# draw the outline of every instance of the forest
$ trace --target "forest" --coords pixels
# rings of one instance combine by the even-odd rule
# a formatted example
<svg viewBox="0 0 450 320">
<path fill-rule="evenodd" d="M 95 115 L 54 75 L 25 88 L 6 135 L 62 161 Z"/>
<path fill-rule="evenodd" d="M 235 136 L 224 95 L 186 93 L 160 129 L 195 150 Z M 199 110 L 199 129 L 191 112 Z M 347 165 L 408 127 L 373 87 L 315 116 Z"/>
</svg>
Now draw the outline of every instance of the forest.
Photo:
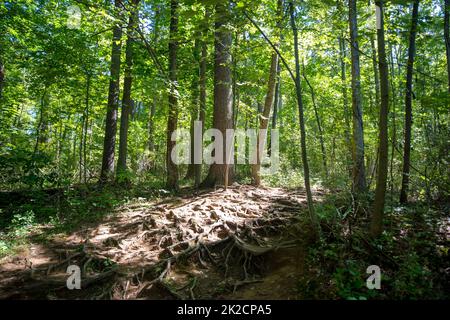
<svg viewBox="0 0 450 320">
<path fill-rule="evenodd" d="M 442 0 L 98 0 L 0 0 L 0 299 L 201 300 L 446 300 L 450 298 L 450 0 Z"/>
</svg>

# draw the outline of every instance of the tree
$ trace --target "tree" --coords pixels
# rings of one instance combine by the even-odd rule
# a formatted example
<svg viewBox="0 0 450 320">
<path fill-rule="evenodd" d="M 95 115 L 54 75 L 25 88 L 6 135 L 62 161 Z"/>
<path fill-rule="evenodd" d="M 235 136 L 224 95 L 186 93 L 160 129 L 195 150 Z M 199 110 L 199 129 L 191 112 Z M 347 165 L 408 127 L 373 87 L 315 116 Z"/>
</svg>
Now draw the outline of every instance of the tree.
<svg viewBox="0 0 450 320">
<path fill-rule="evenodd" d="M 260 117 L 259 133 L 257 137 L 256 158 L 256 164 L 252 164 L 252 177 L 254 185 L 258 186 L 261 184 L 260 169 L 267 136 L 267 132 L 271 109 L 274 102 L 275 93 L 277 81 L 277 70 L 279 65 L 278 56 L 277 52 L 273 52 L 271 58 L 271 62 L 270 67 L 268 84 L 267 93 L 265 100 L 263 111 Z M 277 0 L 277 29 L 281 29 L 279 31 L 281 34 L 282 6 L 282 0 Z M 279 42 L 274 45 L 278 48 Z"/>
<path fill-rule="evenodd" d="M 314 89 L 307 77 L 305 69 L 305 65 L 303 63 L 303 76 L 310 90 L 313 107 L 314 111 L 314 115 L 316 120 L 319 137 L 319 138 L 321 149 L 323 168 L 325 172 L 325 176 L 328 178 L 329 175 L 327 163 L 326 153 L 323 134 L 322 123 L 319 115 L 317 106 L 316 101 L 316 97 Z"/>
<path fill-rule="evenodd" d="M 201 125 L 203 129 L 205 119 L 206 109 L 206 84 L 207 60 L 208 54 L 207 47 L 207 43 L 206 39 L 208 34 L 209 13 L 209 9 L 207 6 L 205 9 L 205 16 L 202 27 L 201 55 L 199 63 L 199 91 L 200 89 L 199 98 L 199 117 L 198 119 Z M 202 163 L 195 164 L 194 170 L 195 182 L 195 186 L 199 188 L 201 181 L 202 165 Z M 201 152 L 203 152 L 203 146 L 200 142 Z M 202 134 L 203 137 L 203 131 Z"/>
<path fill-rule="evenodd" d="M 448 80 L 448 90 L 450 93 L 450 0 L 445 0 L 444 5 L 444 34 L 446 49 L 447 70 Z"/>
<path fill-rule="evenodd" d="M 220 2 L 215 5 L 215 41 L 214 46 L 215 50 L 214 71 L 214 98 L 213 127 L 221 132 L 223 137 L 223 148 L 222 163 L 213 163 L 210 167 L 208 174 L 202 184 L 205 187 L 217 185 L 224 185 L 225 187 L 232 182 L 234 174 L 233 170 L 233 166 L 228 164 L 231 159 L 226 158 L 230 148 L 226 142 L 226 129 L 233 129 L 232 94 L 231 67 L 231 56 L 232 34 L 229 28 L 230 14 L 229 4 Z"/>
<path fill-rule="evenodd" d="M 317 235 L 320 236 L 320 227 L 318 219 L 315 212 L 311 190 L 309 166 L 308 162 L 306 140 L 306 134 L 304 114 L 304 109 L 301 88 L 301 82 L 300 63 L 298 45 L 298 31 L 295 20 L 294 6 L 292 1 L 290 1 L 289 6 L 291 26 L 293 32 L 294 40 L 295 73 L 295 86 L 299 115 L 301 150 L 301 155 L 303 166 L 304 180 L 307 197 L 309 215 L 314 228 Z"/>
<path fill-rule="evenodd" d="M 364 192 L 366 188 L 366 184 L 364 158 L 364 137 L 362 111 L 360 73 L 360 65 L 359 50 L 358 35 L 357 12 L 356 0 L 349 0 L 349 20 L 350 32 L 351 50 L 352 90 L 353 129 L 352 151 L 353 167 L 353 188 L 356 193 Z"/>
<path fill-rule="evenodd" d="M 341 87 L 343 102 L 343 110 L 345 126 L 344 127 L 344 132 L 346 144 L 348 149 L 348 153 L 346 157 L 347 161 L 346 165 L 350 178 L 352 178 L 353 171 L 351 166 L 352 158 L 352 145 L 350 137 L 350 113 L 348 100 L 347 77 L 347 65 L 345 61 L 346 55 L 346 50 L 345 41 L 342 35 L 339 38 L 340 63 L 341 67 Z"/>
<path fill-rule="evenodd" d="M 169 41 L 169 78 L 170 82 L 169 103 L 169 108 L 167 126 L 167 142 L 166 159 L 167 179 L 166 186 L 171 189 L 178 190 L 178 168 L 172 158 L 171 154 L 176 145 L 176 141 L 172 141 L 172 134 L 177 130 L 178 108 L 178 99 L 177 95 L 178 93 L 177 86 L 178 88 L 177 77 L 177 61 L 178 39 L 178 9 L 179 5 L 177 0 L 171 0 L 170 38 Z"/>
<path fill-rule="evenodd" d="M 137 19 L 139 0 L 132 0 L 129 19 L 127 27 L 127 32 L 125 65 L 122 104 L 119 146 L 119 155 L 117 167 L 117 178 L 119 181 L 123 179 L 123 175 L 126 174 L 127 168 L 128 138 L 129 118 L 132 107 L 132 101 L 131 96 L 133 76 L 132 74 L 133 58 L 133 48 L 135 24 Z"/>
<path fill-rule="evenodd" d="M 112 49 L 111 53 L 110 76 L 108 99 L 104 136 L 104 141 L 102 163 L 100 178 L 100 182 L 106 182 L 114 172 L 114 165 L 115 147 L 117 127 L 117 116 L 119 100 L 120 69 L 121 59 L 121 40 L 122 34 L 121 19 L 119 17 L 115 22 L 113 29 Z M 121 0 L 115 0 L 115 7 L 119 15 L 120 17 L 121 8 Z"/>
<path fill-rule="evenodd" d="M 404 149 L 403 162 L 402 181 L 400 197 L 400 203 L 407 203 L 410 168 L 411 138 L 412 116 L 412 92 L 413 70 L 416 48 L 416 38 L 418 19 L 419 0 L 415 0 L 413 4 L 411 26 L 409 38 L 408 58 L 407 69 L 405 99 L 405 114 Z"/>
<path fill-rule="evenodd" d="M 375 197 L 372 209 L 372 216 L 370 228 L 370 233 L 372 237 L 376 237 L 380 236 L 382 232 L 386 187 L 388 167 L 388 123 L 389 101 L 389 91 L 388 68 L 385 46 L 384 19 L 384 1 L 377 0 L 375 3 L 378 12 L 377 17 L 378 20 L 377 33 L 378 55 L 379 59 L 378 63 L 380 75 L 380 94 L 381 100 L 379 116 L 379 134 L 378 138 L 379 142 L 379 157 L 377 177 L 377 183 L 375 193 Z"/>
</svg>

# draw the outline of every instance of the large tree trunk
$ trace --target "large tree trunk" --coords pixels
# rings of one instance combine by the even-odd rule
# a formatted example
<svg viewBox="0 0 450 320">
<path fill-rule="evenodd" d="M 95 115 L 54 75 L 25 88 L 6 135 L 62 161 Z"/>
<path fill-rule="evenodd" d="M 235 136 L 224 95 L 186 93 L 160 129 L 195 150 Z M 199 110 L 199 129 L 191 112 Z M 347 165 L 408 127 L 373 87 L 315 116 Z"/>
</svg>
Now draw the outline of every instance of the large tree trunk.
<svg viewBox="0 0 450 320">
<path fill-rule="evenodd" d="M 129 19 L 127 29 L 126 52 L 126 61 L 122 101 L 121 119 L 119 139 L 119 155 L 117 169 L 117 180 L 122 180 L 127 170 L 128 137 L 129 121 L 132 105 L 131 95 L 133 78 L 132 77 L 133 55 L 134 30 L 137 17 L 139 0 L 133 0 L 131 6 Z"/>
<path fill-rule="evenodd" d="M 352 73 L 352 98 L 353 120 L 353 136 L 352 147 L 353 169 L 353 188 L 354 192 L 359 193 L 364 192 L 366 189 L 365 166 L 364 161 L 364 144 L 363 123 L 362 112 L 361 95 L 360 72 L 360 63 L 358 37 L 357 14 L 356 0 L 349 0 L 349 21 L 350 29 Z"/>
<path fill-rule="evenodd" d="M 201 50 L 201 56 L 199 64 L 199 87 L 200 91 L 199 96 L 199 121 L 203 129 L 205 119 L 206 109 L 206 84 L 207 60 L 208 56 L 207 47 L 208 25 L 209 19 L 209 10 L 207 7 L 205 13 L 205 17 L 204 28 L 202 33 Z M 195 187 L 198 188 L 200 184 L 201 178 L 202 169 L 202 165 L 202 163 L 195 164 L 194 170 L 195 182 Z M 199 143 L 200 149 L 201 147 L 200 153 L 203 154 L 203 143 Z M 202 136 L 203 138 L 203 131 Z"/>
<path fill-rule="evenodd" d="M 268 125 L 270 116 L 271 109 L 274 102 L 274 97 L 277 77 L 278 61 L 278 54 L 275 52 L 272 53 L 269 75 L 268 85 L 266 98 L 262 113 L 260 116 L 260 120 L 259 131 L 257 138 L 257 142 L 256 151 L 257 152 L 256 163 L 251 166 L 253 184 L 258 187 L 261 183 L 260 171 L 262 159 L 265 147 L 266 142 Z M 282 0 L 277 0 L 277 7 L 278 23 L 276 27 L 280 29 L 279 31 L 281 35 L 282 4 Z M 278 49 L 279 41 L 275 45 Z"/>
<path fill-rule="evenodd" d="M 299 55 L 298 44 L 298 30 L 295 21 L 294 6 L 291 0 L 289 4 L 291 27 L 293 31 L 294 39 L 295 70 L 295 84 L 299 115 L 299 116 L 301 147 L 301 155 L 303 166 L 305 187 L 310 218 L 313 226 L 318 236 L 320 236 L 320 225 L 314 209 L 313 201 L 310 183 L 310 175 L 307 155 L 306 136 L 304 112 L 301 89 L 301 79 Z"/>
<path fill-rule="evenodd" d="M 171 0 L 171 12 L 170 29 L 169 52 L 169 75 L 170 83 L 169 104 L 169 108 L 167 128 L 167 148 L 166 155 L 167 177 L 167 182 L 166 184 L 167 188 L 177 190 L 178 188 L 178 168 L 171 156 L 172 151 L 176 147 L 176 142 L 172 140 L 172 133 L 177 130 L 178 110 L 177 87 L 177 61 L 178 39 L 177 41 L 178 33 L 178 0 Z"/>
<path fill-rule="evenodd" d="M 444 33 L 446 49 L 447 66 L 448 80 L 448 90 L 450 93 L 450 0 L 445 0 L 444 9 Z"/>
<path fill-rule="evenodd" d="M 233 166 L 227 163 L 233 159 L 228 159 L 227 155 L 230 151 L 226 143 L 226 129 L 233 129 L 232 94 L 231 63 L 231 56 L 232 34 L 227 25 L 230 21 L 229 12 L 230 9 L 228 3 L 222 2 L 215 5 L 215 54 L 214 77 L 214 104 L 213 127 L 221 132 L 223 136 L 223 164 L 219 164 L 215 163 L 211 165 L 207 176 L 201 185 L 205 186 L 224 185 L 225 187 L 232 182 L 233 176 Z"/>
<path fill-rule="evenodd" d="M 372 217 L 370 229 L 371 236 L 376 237 L 380 236 L 382 232 L 386 188 L 388 165 L 388 122 L 389 100 L 388 66 L 386 57 L 385 46 L 384 21 L 384 1 L 377 0 L 375 4 L 379 9 L 377 37 L 379 62 L 380 80 L 380 90 L 381 100 L 379 118 L 379 158 L 377 182 L 374 201 L 372 211 Z"/>
<path fill-rule="evenodd" d="M 110 72 L 110 78 L 107 111 L 105 124 L 104 145 L 103 150 L 102 165 L 100 177 L 100 182 L 106 182 L 114 172 L 114 165 L 115 147 L 117 128 L 117 116 L 119 100 L 120 69 L 121 59 L 121 46 L 122 28 L 118 21 L 113 29 L 113 35 L 111 59 Z M 119 11 L 121 7 L 120 0 L 115 0 L 115 6 Z"/>
<path fill-rule="evenodd" d="M 405 137 L 404 148 L 402 182 L 400 198 L 400 203 L 407 203 L 408 191 L 410 168 L 411 135 L 412 119 L 412 92 L 413 70 L 414 61 L 416 49 L 416 38 L 418 19 L 419 0 L 415 0 L 413 6 L 411 27 L 409 39 L 408 59 L 406 83 L 405 108 Z"/>
</svg>

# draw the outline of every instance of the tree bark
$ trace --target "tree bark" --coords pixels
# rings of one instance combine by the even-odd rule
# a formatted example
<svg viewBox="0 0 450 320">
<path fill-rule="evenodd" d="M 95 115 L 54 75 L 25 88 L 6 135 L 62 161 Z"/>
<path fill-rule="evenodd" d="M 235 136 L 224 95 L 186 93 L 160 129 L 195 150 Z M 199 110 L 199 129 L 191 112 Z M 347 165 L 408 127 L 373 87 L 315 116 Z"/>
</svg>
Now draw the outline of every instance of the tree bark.
<svg viewBox="0 0 450 320">
<path fill-rule="evenodd" d="M 300 66 L 298 44 L 298 30 L 295 21 L 294 6 L 291 0 L 289 4 L 291 27 L 293 31 L 294 39 L 295 72 L 295 84 L 299 115 L 301 147 L 301 156 L 303 165 L 305 188 L 307 196 L 308 209 L 312 225 L 318 237 L 320 237 L 320 225 L 314 209 L 313 201 L 310 183 L 310 175 L 307 155 L 306 136 L 304 112 L 301 89 L 301 81 Z"/>
<path fill-rule="evenodd" d="M 413 70 L 416 48 L 416 38 L 418 19 L 419 0 L 415 0 L 413 6 L 411 27 L 409 39 L 408 57 L 406 82 L 405 103 L 405 132 L 404 153 L 403 160 L 402 183 L 400 198 L 400 203 L 406 203 L 408 199 L 408 192 L 410 168 L 411 137 L 412 117 L 412 92 Z"/>
<path fill-rule="evenodd" d="M 120 71 L 121 57 L 121 46 L 122 28 L 118 21 L 116 23 L 113 29 L 112 54 L 111 52 L 110 78 L 107 110 L 105 126 L 104 143 L 102 161 L 102 165 L 100 177 L 100 182 L 105 182 L 114 174 L 114 165 L 115 147 L 117 128 L 117 116 L 119 100 Z M 115 0 L 115 8 L 120 11 L 121 5 L 121 0 Z"/>
<path fill-rule="evenodd" d="M 132 77 L 133 59 L 133 52 L 134 32 L 135 24 L 137 19 L 139 0 L 133 0 L 131 4 L 130 13 L 127 29 L 126 52 L 125 64 L 122 103 L 121 118 L 119 140 L 119 155 L 117 169 L 117 175 L 116 179 L 120 181 L 128 179 L 125 176 L 127 169 L 128 137 L 129 119 L 132 107 L 132 102 L 131 98 L 133 75 Z"/>
<path fill-rule="evenodd" d="M 215 5 L 215 54 L 214 77 L 214 104 L 213 127 L 221 132 L 223 136 L 223 147 L 222 164 L 215 163 L 211 165 L 207 176 L 201 185 L 207 187 L 218 185 L 226 186 L 233 181 L 233 166 L 226 163 L 232 159 L 227 159 L 227 148 L 229 148 L 226 143 L 226 129 L 233 129 L 232 92 L 231 65 L 231 56 L 232 34 L 227 25 L 230 20 L 229 5 L 225 2 L 221 2 Z"/>
<path fill-rule="evenodd" d="M 375 198 L 372 210 L 372 216 L 370 228 L 370 233 L 372 237 L 377 237 L 381 235 L 383 228 L 383 220 L 386 188 L 388 165 L 388 123 L 389 101 L 389 91 L 388 68 L 385 49 L 384 18 L 384 1 L 377 0 L 375 4 L 379 9 L 379 27 L 377 31 L 377 35 L 380 79 L 380 92 L 381 100 L 379 118 L 379 156 L 377 182 L 375 193 Z"/>
<path fill-rule="evenodd" d="M 171 0 L 170 38 L 169 43 L 169 78 L 170 82 L 169 105 L 169 109 L 167 127 L 167 146 L 166 155 L 167 177 L 166 187 L 170 189 L 178 190 L 178 168 L 171 157 L 171 153 L 176 146 L 176 141 L 171 140 L 172 135 L 177 129 L 178 112 L 177 83 L 177 62 L 178 40 L 178 9 L 179 5 L 177 0 Z"/>
<path fill-rule="evenodd" d="M 366 183 L 364 157 L 364 138 L 362 112 L 360 74 L 360 63 L 358 38 L 357 11 L 356 0 L 349 0 L 349 19 L 351 44 L 352 78 L 352 98 L 353 120 L 353 135 L 352 148 L 353 170 L 353 191 L 360 194 L 366 190 Z"/>
</svg>

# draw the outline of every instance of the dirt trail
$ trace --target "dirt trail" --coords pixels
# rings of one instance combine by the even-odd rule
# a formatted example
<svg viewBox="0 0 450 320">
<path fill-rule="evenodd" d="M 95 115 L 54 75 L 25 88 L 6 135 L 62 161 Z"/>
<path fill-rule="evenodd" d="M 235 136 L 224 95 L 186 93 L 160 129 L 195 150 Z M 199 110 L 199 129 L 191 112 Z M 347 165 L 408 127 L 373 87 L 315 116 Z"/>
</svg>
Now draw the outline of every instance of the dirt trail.
<svg viewBox="0 0 450 320">
<path fill-rule="evenodd" d="M 70 298 L 93 299 L 201 299 L 205 298 L 250 299 L 293 299 L 297 297 L 295 280 L 303 271 L 304 248 L 309 233 L 299 225 L 301 211 L 307 206 L 304 192 L 296 192 L 275 188 L 255 188 L 248 186 L 235 185 L 226 190 L 220 189 L 168 198 L 158 203 L 140 198 L 118 209 L 116 213 L 97 225 L 83 227 L 78 231 L 45 244 L 35 244 L 19 255 L 6 259 L 0 263 L 0 298 L 38 298 L 53 299 Z M 67 290 L 65 269 L 71 264 L 78 265 L 82 271 L 82 290 Z"/>
</svg>

